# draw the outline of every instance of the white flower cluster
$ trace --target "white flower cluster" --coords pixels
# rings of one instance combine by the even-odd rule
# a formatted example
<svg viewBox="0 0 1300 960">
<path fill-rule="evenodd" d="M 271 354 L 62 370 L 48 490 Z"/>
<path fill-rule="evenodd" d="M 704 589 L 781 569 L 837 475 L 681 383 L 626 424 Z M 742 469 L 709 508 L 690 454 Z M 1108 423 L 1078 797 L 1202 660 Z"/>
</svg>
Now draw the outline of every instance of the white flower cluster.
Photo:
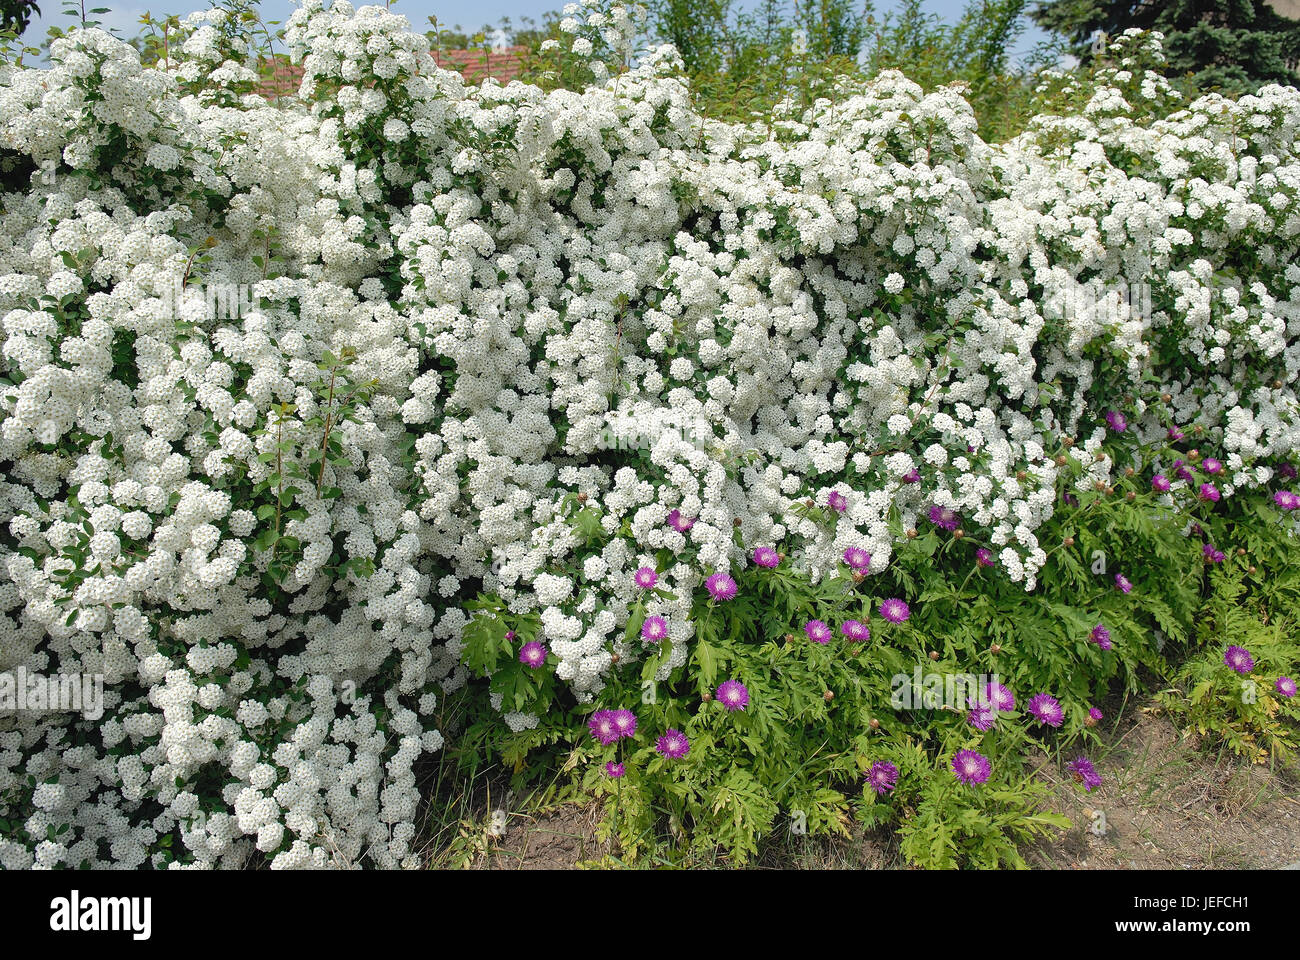
<svg viewBox="0 0 1300 960">
<path fill-rule="evenodd" d="M 146 69 L 133 48 L 93 29 L 54 42 L 49 69 L 0 67 L 0 670 L 103 674 L 104 721 L 46 714 L 0 717 L 0 814 L 22 828 L 0 838 L 0 866 L 238 866 L 259 852 L 275 867 L 413 863 L 418 760 L 443 744 L 433 714 L 462 684 L 463 603 L 480 591 L 498 595 L 514 614 L 536 614 L 556 673 L 584 700 L 645 647 L 623 641 L 640 565 L 655 566 L 667 594 L 649 601 L 675 643 L 661 675 L 686 659 L 690 599 L 708 573 L 743 563 L 746 549 L 773 544 L 814 577 L 833 569 L 846 547 L 866 548 L 875 572 L 888 565 L 897 532 L 937 503 L 984 533 L 1007 574 L 1031 588 L 1045 558 L 1034 532 L 1053 512 L 1061 435 L 1077 435 L 1083 485 L 1106 480 L 1118 466 L 1099 452 L 1104 411 L 1123 408 L 1140 439 L 1195 420 L 1226 462 L 1224 493 L 1267 480 L 1266 463 L 1300 448 L 1294 375 L 1300 368 L 1300 93 L 1289 87 L 1180 105 L 1154 77 L 1120 69 L 1080 115 L 1045 117 L 1009 144 L 985 145 L 957 91 L 928 94 L 895 72 L 771 124 L 735 125 L 698 117 L 672 48 L 644 52 L 635 69 L 579 92 L 465 82 L 434 65 L 424 38 L 386 9 L 307 0 L 286 31 L 306 70 L 299 96 L 268 103 L 252 96 L 221 11 L 189 18 L 178 56 Z M 634 13 L 572 4 L 563 31 L 626 54 Z M 1058 314 L 1051 305 L 1112 285 L 1149 284 L 1152 308 Z M 215 316 L 204 289 L 246 285 L 249 309 Z M 528 730 L 538 718 L 509 710 L 509 727 Z M 845 509 L 810 515 L 834 491 Z"/>
</svg>

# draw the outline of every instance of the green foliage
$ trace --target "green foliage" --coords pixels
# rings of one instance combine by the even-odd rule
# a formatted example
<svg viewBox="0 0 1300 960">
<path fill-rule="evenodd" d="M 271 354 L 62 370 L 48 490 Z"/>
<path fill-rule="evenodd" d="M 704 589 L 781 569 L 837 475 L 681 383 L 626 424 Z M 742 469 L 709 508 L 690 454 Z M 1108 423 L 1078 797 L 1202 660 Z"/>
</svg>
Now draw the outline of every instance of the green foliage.
<svg viewBox="0 0 1300 960">
<path fill-rule="evenodd" d="M 1108 695 L 1170 677 L 1162 701 L 1186 723 L 1257 760 L 1292 756 L 1299 717 L 1292 702 L 1273 693 L 1272 682 L 1300 662 L 1300 650 L 1290 638 L 1300 609 L 1300 575 L 1292 527 L 1262 494 L 1237 494 L 1229 503 L 1172 509 L 1148 491 L 1152 467 L 1126 434 L 1107 440 L 1107 454 L 1134 464 L 1110 488 L 1073 493 L 1037 533 L 1050 555 L 1033 592 L 974 560 L 979 535 L 959 530 L 908 531 L 886 571 L 865 578 L 843 567 L 818 579 L 784 561 L 775 569 L 753 566 L 736 573 L 737 597 L 719 603 L 701 589 L 688 618 L 696 628 L 683 663 L 666 639 L 614 672 L 594 703 L 579 703 L 513 659 L 520 644 L 538 636 L 536 619 L 513 617 L 497 599 L 481 598 L 465 637 L 465 661 L 511 701 L 501 708 L 533 711 L 543 718 L 535 731 L 486 733 L 484 743 L 522 771 L 537 747 L 567 742 L 564 764 L 585 792 L 603 800 L 624 858 L 648 857 L 668 848 L 706 854 L 720 847 L 737 864 L 754 858 L 765 836 L 847 834 L 851 822 L 897 828 L 904 858 L 923 867 L 1023 867 L 1019 845 L 1070 824 L 1043 807 L 1047 786 L 1028 770 L 1029 757 L 1073 759 L 1097 736 L 1088 709 Z M 1013 690 L 1019 703 L 984 733 L 967 722 L 967 700 L 992 678 Z M 639 720 L 636 736 L 604 747 L 587 733 L 586 720 L 598 708 L 633 710 Z M 1245 644 L 1256 658 L 1257 698 L 1241 697 L 1242 680 L 1222 663 L 1226 643 Z M 988 757 L 993 776 L 983 785 L 962 785 L 950 769 L 954 754 L 967 748 Z M 1039 724 L 1024 711 L 1029 698 L 1042 691 L 1057 697 L 1066 712 L 1059 731 Z M 897 787 L 879 796 L 862 778 L 880 760 L 899 769 Z M 750 696 L 744 710 L 728 711 L 715 697 L 719 682 L 741 681 Z M 690 753 L 672 760 L 656 752 L 656 739 L 670 728 L 688 736 Z M 1061 495 L 1076 487 L 1086 463 L 1067 441 Z M 912 614 L 904 624 L 887 623 L 877 613 L 888 596 L 907 600 Z M 574 528 L 599 530 L 599 520 L 575 498 L 567 507 Z M 870 640 L 853 644 L 837 631 L 849 618 L 871 624 Z M 802 627 L 815 618 L 837 630 L 829 644 L 813 642 Z M 1204 543 L 1234 548 L 1223 564 L 1206 563 Z M 1105 651 L 1089 638 L 1095 624 L 1107 626 L 1114 648 Z M 638 643 L 645 609 L 635 605 L 626 637 Z M 623 763 L 626 775 L 613 779 L 604 772 L 607 762 Z M 1133 583 L 1131 595 L 1115 588 L 1120 571 Z M 1166 463 L 1175 450 L 1141 450 Z M 822 508 L 810 507 L 808 516 L 833 523 Z"/>
</svg>

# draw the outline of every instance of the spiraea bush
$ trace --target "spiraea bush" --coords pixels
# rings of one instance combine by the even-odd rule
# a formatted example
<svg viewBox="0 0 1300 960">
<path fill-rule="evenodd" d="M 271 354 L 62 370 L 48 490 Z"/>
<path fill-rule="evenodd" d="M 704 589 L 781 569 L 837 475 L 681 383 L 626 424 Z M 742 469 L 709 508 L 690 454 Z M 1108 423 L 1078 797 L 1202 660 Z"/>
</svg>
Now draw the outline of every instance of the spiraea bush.
<svg viewBox="0 0 1300 960">
<path fill-rule="evenodd" d="M 307 0 L 285 31 L 305 74 L 296 97 L 255 97 L 249 21 L 220 9 L 187 18 L 155 64 L 99 29 L 77 29 L 52 43 L 49 68 L 0 64 L 0 571 L 0 671 L 103 677 L 103 717 L 31 708 L 0 715 L 0 864 L 6 867 L 418 865 L 422 764 L 444 747 L 447 698 L 468 698 L 478 718 L 467 731 L 524 769 L 549 746 L 610 809 L 609 827 L 630 855 L 667 835 L 723 846 L 740 860 L 790 820 L 813 833 L 897 822 L 908 858 L 929 865 L 1017 863 L 1015 843 L 1061 823 L 1041 811 L 1023 760 L 1032 749 L 1085 750 L 1101 695 L 1192 655 L 1195 706 L 1215 703 L 1246 665 L 1233 651 L 1236 610 L 1252 609 L 1263 629 L 1249 669 L 1273 706 L 1214 713 L 1213 725 L 1282 749 L 1297 648 L 1260 604 L 1294 604 L 1294 589 L 1264 587 L 1291 555 L 1300 289 L 1299 91 L 1273 86 L 1238 100 L 1181 101 L 1153 68 L 1159 38 L 1126 35 L 1087 92 L 1051 90 L 1054 107 L 1010 143 L 987 144 L 957 90 L 924 91 L 895 72 L 749 125 L 701 117 L 672 48 L 636 49 L 636 11 L 570 5 L 553 52 L 580 90 L 466 83 L 432 63 L 426 38 L 386 9 Z M 933 677 L 994 676 L 964 694 L 926 696 Z M 1071 768 L 1088 790 L 1097 774 L 1084 755 Z"/>
</svg>

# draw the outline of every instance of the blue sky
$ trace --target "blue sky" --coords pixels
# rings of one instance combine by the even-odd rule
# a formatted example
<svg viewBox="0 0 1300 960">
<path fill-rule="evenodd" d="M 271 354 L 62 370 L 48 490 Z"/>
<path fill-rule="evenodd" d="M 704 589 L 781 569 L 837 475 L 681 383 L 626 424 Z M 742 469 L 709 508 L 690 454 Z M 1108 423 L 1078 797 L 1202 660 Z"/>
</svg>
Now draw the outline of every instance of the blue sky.
<svg viewBox="0 0 1300 960">
<path fill-rule="evenodd" d="M 449 27 L 457 24 L 468 30 L 477 29 L 485 24 L 495 24 L 508 15 L 517 25 L 520 17 L 529 16 L 537 20 L 547 11 L 560 8 L 568 0 L 396 0 L 391 9 L 406 16 L 417 29 L 428 29 L 428 16 L 436 15 L 441 23 Z M 119 3 L 109 0 L 87 0 L 87 7 L 106 6 L 111 12 L 97 17 L 105 27 L 116 29 L 120 36 L 129 36 L 138 31 L 139 18 L 147 11 L 158 17 L 168 14 L 181 14 L 207 9 L 212 5 L 204 0 L 165 0 Z M 44 38 L 48 24 L 68 25 L 71 21 L 61 13 L 61 0 L 39 0 L 43 15 L 34 19 L 24 37 L 30 43 L 37 43 Z M 925 0 L 923 9 L 955 23 L 966 4 L 966 0 Z M 260 6 L 264 19 L 284 21 L 296 5 L 290 0 L 261 0 Z M 1018 58 L 1047 35 L 1030 25 L 1015 44 L 1014 53 Z M 897 7 L 897 0 L 876 0 L 876 14 L 883 14 Z M 355 6 L 362 6 L 362 0 L 353 0 Z"/>
</svg>

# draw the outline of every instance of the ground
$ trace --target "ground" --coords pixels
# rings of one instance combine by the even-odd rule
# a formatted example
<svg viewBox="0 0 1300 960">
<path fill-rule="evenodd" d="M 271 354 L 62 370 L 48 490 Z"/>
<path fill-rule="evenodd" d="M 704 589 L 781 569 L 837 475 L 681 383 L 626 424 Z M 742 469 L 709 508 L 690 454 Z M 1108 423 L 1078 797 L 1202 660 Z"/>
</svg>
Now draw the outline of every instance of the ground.
<svg viewBox="0 0 1300 960">
<path fill-rule="evenodd" d="M 1228 754 L 1215 754 L 1192 738 L 1181 736 L 1171 721 L 1149 706 L 1131 709 L 1103 733 L 1104 747 L 1092 752 L 1105 783 L 1087 794 L 1044 755 L 1036 774 L 1053 785 L 1051 809 L 1069 816 L 1075 827 L 1023 851 L 1030 867 L 1044 869 L 1271 869 L 1300 865 L 1300 768 L 1252 765 Z M 504 835 L 490 836 L 488 806 L 475 824 L 465 823 L 451 855 L 437 857 L 434 865 L 492 869 L 554 869 L 597 865 L 611 850 L 598 836 L 600 810 L 593 804 L 570 803 L 539 806 L 523 803 L 519 811 L 506 813 Z M 769 847 L 755 866 L 760 869 L 887 869 L 903 867 L 894 835 L 887 830 L 859 831 L 850 839 L 823 840 L 802 837 Z M 726 866 L 724 857 L 704 864 L 693 859 L 691 866 Z"/>
</svg>

